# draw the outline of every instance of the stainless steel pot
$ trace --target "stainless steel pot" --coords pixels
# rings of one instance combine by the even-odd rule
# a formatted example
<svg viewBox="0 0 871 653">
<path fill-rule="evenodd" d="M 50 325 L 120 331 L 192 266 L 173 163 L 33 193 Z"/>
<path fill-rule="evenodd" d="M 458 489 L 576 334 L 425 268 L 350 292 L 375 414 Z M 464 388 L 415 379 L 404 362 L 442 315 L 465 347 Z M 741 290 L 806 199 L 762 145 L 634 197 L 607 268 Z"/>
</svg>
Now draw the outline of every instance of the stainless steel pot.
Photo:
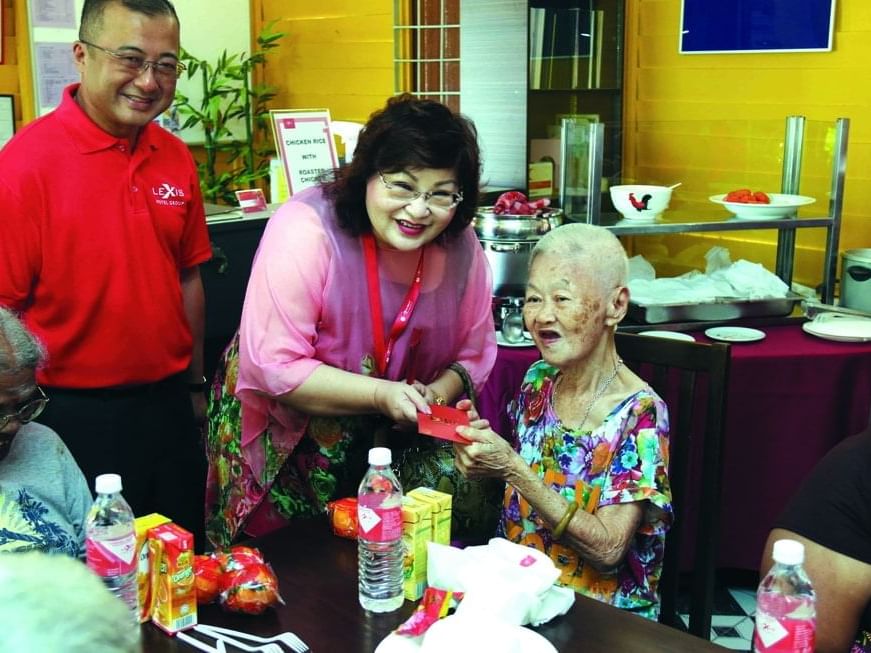
<svg viewBox="0 0 871 653">
<path fill-rule="evenodd" d="M 562 224 L 563 220 L 563 213 L 561 209 L 549 209 L 538 215 L 494 214 L 493 207 L 480 207 L 474 220 L 474 228 L 480 239 L 495 240 L 537 240 L 541 235 Z"/>
<path fill-rule="evenodd" d="M 871 248 L 846 250 L 842 255 L 842 272 L 840 284 L 840 305 L 846 308 L 858 310 L 871 313 Z"/>
<path fill-rule="evenodd" d="M 498 297 L 520 297 L 524 295 L 528 272 L 528 262 L 531 251 L 538 239 L 550 230 L 562 224 L 563 214 L 561 209 L 551 209 L 540 215 L 493 214 L 492 207 L 483 207 L 477 212 L 474 222 L 474 227 L 492 270 L 494 283 L 493 294 Z"/>
<path fill-rule="evenodd" d="M 493 277 L 493 295 L 500 297 L 520 297 L 524 296 L 528 273 L 528 264 L 531 251 L 536 241 L 516 241 L 480 240 L 481 244 L 492 271 Z"/>
</svg>

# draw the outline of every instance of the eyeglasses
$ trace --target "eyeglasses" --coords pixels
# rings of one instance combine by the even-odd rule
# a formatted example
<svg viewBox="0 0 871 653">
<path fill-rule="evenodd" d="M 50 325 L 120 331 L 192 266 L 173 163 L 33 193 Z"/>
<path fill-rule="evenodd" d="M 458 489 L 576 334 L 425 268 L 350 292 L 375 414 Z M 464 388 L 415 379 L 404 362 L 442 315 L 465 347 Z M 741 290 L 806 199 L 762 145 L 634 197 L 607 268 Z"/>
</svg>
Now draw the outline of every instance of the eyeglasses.
<svg viewBox="0 0 871 653">
<path fill-rule="evenodd" d="M 37 397 L 31 399 L 17 407 L 14 413 L 0 415 L 0 430 L 4 429 L 10 422 L 14 419 L 22 424 L 26 424 L 34 420 L 42 413 L 49 401 L 49 399 L 40 387 L 36 386 Z"/>
<path fill-rule="evenodd" d="M 388 192 L 388 196 L 395 200 L 410 203 L 422 196 L 427 207 L 443 210 L 449 210 L 457 206 L 463 199 L 462 193 L 453 193 L 439 190 L 433 191 L 418 191 L 406 182 L 400 181 L 388 181 L 384 178 L 383 173 L 379 171 L 378 176 Z"/>
<path fill-rule="evenodd" d="M 131 52 L 122 52 L 105 48 L 87 41 L 79 39 L 81 43 L 106 53 L 114 59 L 126 70 L 137 75 L 143 74 L 150 66 L 153 70 L 156 77 L 167 80 L 179 78 L 186 67 L 183 63 L 176 61 L 151 61 Z"/>
</svg>

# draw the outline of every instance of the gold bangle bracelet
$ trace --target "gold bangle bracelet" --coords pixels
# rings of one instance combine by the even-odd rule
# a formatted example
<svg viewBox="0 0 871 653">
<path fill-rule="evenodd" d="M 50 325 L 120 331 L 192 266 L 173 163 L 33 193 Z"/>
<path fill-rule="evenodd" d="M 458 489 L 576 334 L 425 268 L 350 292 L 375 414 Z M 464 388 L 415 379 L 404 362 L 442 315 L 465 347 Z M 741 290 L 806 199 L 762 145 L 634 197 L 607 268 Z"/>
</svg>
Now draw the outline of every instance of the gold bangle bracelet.
<svg viewBox="0 0 871 653">
<path fill-rule="evenodd" d="M 578 508 L 578 504 L 574 501 L 571 501 L 560 521 L 552 532 L 553 539 L 558 540 L 562 537 L 567 527 Z"/>
</svg>

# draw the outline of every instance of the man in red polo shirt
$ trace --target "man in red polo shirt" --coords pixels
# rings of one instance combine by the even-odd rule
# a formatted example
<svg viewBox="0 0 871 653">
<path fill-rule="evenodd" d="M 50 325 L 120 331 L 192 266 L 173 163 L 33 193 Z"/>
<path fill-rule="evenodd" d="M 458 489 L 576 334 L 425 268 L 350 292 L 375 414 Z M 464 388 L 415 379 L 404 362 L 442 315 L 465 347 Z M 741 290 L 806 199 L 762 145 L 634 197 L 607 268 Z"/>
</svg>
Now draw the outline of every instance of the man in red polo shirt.
<svg viewBox="0 0 871 653">
<path fill-rule="evenodd" d="M 86 0 L 73 55 L 82 81 L 65 89 L 59 108 L 25 126 L 0 153 L 0 213 L 3 223 L 0 250 L 0 303 L 21 313 L 28 327 L 46 344 L 49 358 L 38 378 L 51 400 L 40 421 L 59 432 L 91 483 L 99 473 L 114 472 L 122 474 L 124 493 L 137 515 L 158 510 L 200 536 L 205 463 L 196 422 L 204 412 L 202 365 L 204 294 L 198 266 L 211 256 L 195 163 L 185 144 L 151 121 L 172 102 L 179 73 L 179 21 L 168 0 Z"/>
</svg>

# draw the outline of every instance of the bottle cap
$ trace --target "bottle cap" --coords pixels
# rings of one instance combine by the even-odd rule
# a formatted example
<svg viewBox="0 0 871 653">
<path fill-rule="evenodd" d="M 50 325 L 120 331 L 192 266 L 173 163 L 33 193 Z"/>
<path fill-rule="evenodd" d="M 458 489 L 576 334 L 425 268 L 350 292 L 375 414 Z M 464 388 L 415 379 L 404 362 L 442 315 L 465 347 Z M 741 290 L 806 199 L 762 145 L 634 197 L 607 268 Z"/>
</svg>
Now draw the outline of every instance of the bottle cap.
<svg viewBox="0 0 871 653">
<path fill-rule="evenodd" d="M 802 564 L 804 560 L 804 545 L 798 541 L 787 539 L 776 540 L 773 546 L 772 556 L 775 562 L 788 565 L 795 565 Z"/>
<path fill-rule="evenodd" d="M 390 465 L 392 461 L 391 449 L 384 447 L 374 447 L 369 450 L 368 461 L 370 465 L 377 465 L 379 466 Z"/>
<path fill-rule="evenodd" d="M 122 489 L 122 481 L 120 475 L 116 474 L 103 474 L 96 477 L 95 484 L 95 489 L 97 494 L 112 494 L 120 492 Z"/>
</svg>

